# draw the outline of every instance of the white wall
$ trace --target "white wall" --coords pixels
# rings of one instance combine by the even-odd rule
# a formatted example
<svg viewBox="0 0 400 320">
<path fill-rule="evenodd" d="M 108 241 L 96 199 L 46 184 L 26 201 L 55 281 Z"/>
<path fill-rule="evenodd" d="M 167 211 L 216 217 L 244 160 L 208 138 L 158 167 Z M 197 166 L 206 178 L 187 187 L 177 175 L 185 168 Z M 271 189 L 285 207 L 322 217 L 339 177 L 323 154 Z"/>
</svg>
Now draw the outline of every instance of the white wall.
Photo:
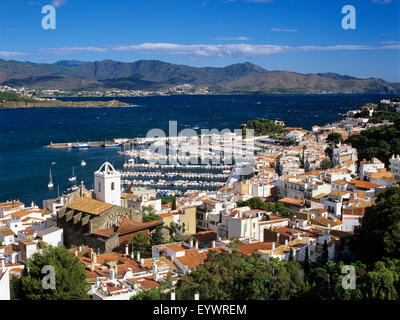
<svg viewBox="0 0 400 320">
<path fill-rule="evenodd" d="M 9 272 L 7 268 L 6 270 L 2 271 L 0 271 L 0 300 L 10 300 L 10 291 L 9 276 Z"/>
</svg>

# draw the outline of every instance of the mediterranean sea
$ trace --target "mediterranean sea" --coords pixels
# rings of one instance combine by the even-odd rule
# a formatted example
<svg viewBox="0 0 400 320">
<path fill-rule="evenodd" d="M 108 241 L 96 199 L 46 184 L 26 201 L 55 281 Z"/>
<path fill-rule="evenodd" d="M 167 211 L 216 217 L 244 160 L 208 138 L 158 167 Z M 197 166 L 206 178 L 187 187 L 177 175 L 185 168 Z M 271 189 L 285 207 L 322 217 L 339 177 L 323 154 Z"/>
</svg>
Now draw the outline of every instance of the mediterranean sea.
<svg viewBox="0 0 400 320">
<path fill-rule="evenodd" d="M 368 102 L 375 103 L 391 95 L 235 95 L 213 96 L 193 96 L 121 97 L 115 98 L 123 102 L 131 103 L 134 107 L 86 108 L 54 108 L 0 109 L 0 202 L 8 200 L 21 200 L 29 206 L 32 200 L 41 207 L 42 200 L 57 197 L 57 185 L 61 192 L 71 186 L 68 177 L 72 175 L 72 166 L 74 166 L 78 184 L 83 180 L 87 188 L 92 188 L 93 180 L 93 171 L 97 170 L 104 161 L 108 160 L 119 170 L 126 159 L 117 153 L 118 149 L 97 148 L 62 150 L 47 149 L 43 147 L 51 142 L 100 141 L 121 138 L 145 137 L 149 129 L 157 128 L 164 129 L 167 135 L 169 121 L 177 121 L 178 129 L 193 128 L 200 133 L 200 129 L 235 129 L 248 120 L 260 117 L 283 120 L 287 126 L 300 127 L 310 130 L 313 125 L 322 125 L 336 121 L 349 110 L 355 109 Z M 110 100 L 113 98 L 59 98 L 63 100 Z M 54 189 L 47 188 L 50 167 L 53 175 Z M 79 165 L 82 159 L 87 162 L 86 168 Z"/>
</svg>

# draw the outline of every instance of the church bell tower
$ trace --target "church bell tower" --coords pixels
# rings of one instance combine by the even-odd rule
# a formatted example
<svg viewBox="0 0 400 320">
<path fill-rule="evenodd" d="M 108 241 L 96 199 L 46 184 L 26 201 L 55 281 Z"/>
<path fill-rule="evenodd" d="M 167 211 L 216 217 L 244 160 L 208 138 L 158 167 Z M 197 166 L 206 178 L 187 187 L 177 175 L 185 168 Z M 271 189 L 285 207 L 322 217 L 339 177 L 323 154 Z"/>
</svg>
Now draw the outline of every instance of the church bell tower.
<svg viewBox="0 0 400 320">
<path fill-rule="evenodd" d="M 94 172 L 94 190 L 96 199 L 107 203 L 120 206 L 121 204 L 121 183 L 120 179 L 121 175 L 119 171 L 115 170 L 113 166 L 109 162 L 105 162 L 98 170 Z"/>
</svg>

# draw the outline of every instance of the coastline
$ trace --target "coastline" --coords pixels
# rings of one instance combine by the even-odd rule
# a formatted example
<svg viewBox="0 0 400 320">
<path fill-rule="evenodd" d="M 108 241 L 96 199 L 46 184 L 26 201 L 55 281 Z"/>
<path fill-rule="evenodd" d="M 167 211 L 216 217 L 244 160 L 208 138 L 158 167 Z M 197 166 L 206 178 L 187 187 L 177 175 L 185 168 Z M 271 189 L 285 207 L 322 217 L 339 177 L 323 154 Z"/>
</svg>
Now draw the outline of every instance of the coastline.
<svg viewBox="0 0 400 320">
<path fill-rule="evenodd" d="M 107 101 L 95 101 L 91 100 L 85 101 L 63 101 L 59 100 L 26 102 L 24 101 L 7 101 L 0 103 L 0 109 L 9 109 L 30 108 L 34 108 L 57 107 L 84 107 L 88 108 L 95 107 L 122 107 L 131 106 L 131 104 L 125 103 L 114 99 Z"/>
</svg>

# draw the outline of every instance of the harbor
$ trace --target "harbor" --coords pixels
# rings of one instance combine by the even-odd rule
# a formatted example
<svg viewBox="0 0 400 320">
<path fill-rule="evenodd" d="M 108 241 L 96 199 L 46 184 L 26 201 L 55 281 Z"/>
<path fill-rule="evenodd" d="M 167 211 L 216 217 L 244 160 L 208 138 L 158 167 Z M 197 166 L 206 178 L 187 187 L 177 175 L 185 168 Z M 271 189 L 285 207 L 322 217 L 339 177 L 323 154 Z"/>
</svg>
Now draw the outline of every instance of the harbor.
<svg viewBox="0 0 400 320">
<path fill-rule="evenodd" d="M 55 143 L 51 143 L 45 147 L 51 149 L 71 149 L 106 148 L 115 148 L 115 155 L 121 157 L 124 162 L 121 169 L 121 183 L 123 188 L 130 186 L 148 186 L 157 189 L 157 193 L 174 192 L 184 193 L 193 190 L 216 190 L 229 184 L 236 171 L 235 166 L 236 160 L 252 162 L 254 154 L 263 149 L 254 146 L 254 140 L 244 139 L 236 133 L 226 133 L 222 134 L 206 134 L 195 136 L 157 137 L 136 138 L 132 139 L 125 138 L 102 141 Z"/>
</svg>

